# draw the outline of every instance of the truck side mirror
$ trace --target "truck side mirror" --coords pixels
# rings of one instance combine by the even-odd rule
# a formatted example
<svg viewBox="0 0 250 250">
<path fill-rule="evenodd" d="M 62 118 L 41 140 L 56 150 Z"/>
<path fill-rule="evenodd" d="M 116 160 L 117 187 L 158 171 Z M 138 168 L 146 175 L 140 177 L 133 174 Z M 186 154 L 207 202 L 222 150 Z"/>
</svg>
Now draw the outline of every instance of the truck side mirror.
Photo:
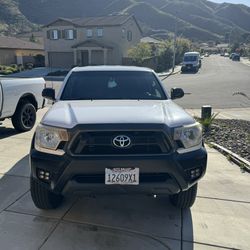
<svg viewBox="0 0 250 250">
<path fill-rule="evenodd" d="M 51 88 L 45 88 L 44 90 L 43 88 L 42 95 L 43 97 L 50 100 L 54 101 L 55 99 L 55 89 Z"/>
<path fill-rule="evenodd" d="M 171 91 L 171 98 L 172 100 L 182 98 L 184 96 L 184 92 L 182 88 L 172 88 Z"/>
</svg>

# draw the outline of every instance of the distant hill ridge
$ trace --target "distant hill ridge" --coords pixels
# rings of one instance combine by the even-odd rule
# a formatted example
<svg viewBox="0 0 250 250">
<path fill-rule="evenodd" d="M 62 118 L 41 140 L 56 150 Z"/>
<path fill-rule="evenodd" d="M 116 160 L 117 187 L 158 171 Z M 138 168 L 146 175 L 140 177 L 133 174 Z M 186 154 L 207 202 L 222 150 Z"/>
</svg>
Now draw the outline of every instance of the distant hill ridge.
<svg viewBox="0 0 250 250">
<path fill-rule="evenodd" d="M 250 8 L 244 5 L 228 4 L 230 3 L 218 4 L 205 0 L 115 0 L 76 0 L 72 1 L 66 0 L 0 0 L 0 32 L 5 30 L 5 33 L 15 33 L 37 28 L 39 24 L 45 24 L 55 20 L 58 16 L 70 18 L 92 16 L 100 16 L 114 14 L 134 14 L 141 25 L 146 35 L 152 35 L 165 37 L 169 32 L 173 32 L 175 28 L 175 23 L 177 23 L 177 30 L 179 35 L 195 40 L 205 41 L 206 40 L 223 40 L 227 34 L 235 30 L 241 33 L 250 33 Z"/>
</svg>

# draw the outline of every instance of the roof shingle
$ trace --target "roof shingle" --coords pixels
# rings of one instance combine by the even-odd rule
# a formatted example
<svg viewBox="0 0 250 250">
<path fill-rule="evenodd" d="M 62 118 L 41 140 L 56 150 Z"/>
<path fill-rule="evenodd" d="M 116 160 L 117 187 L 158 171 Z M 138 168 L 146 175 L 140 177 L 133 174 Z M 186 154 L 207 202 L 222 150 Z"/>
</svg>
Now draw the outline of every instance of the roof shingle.
<svg viewBox="0 0 250 250">
<path fill-rule="evenodd" d="M 22 40 L 14 37 L 0 36 L 0 48 L 11 49 L 20 49 L 37 50 L 44 50 L 44 46 L 40 44 L 35 43 Z"/>
</svg>

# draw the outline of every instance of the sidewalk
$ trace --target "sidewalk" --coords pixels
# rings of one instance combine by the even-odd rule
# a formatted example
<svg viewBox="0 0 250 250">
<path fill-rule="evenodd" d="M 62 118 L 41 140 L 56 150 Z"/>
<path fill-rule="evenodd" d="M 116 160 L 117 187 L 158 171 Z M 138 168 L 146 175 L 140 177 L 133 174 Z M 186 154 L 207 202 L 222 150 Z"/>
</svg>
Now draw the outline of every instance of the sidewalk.
<svg viewBox="0 0 250 250">
<path fill-rule="evenodd" d="M 242 63 L 246 65 L 250 66 L 250 62 L 249 58 L 245 57 L 242 57 L 241 60 Z"/>
<path fill-rule="evenodd" d="M 217 117 L 215 118 L 222 119 L 238 119 L 250 121 L 250 107 L 248 108 L 240 108 L 222 109 L 214 109 L 213 108 L 212 113 L 216 114 L 219 113 Z M 187 112 L 193 116 L 200 117 L 201 117 L 201 109 L 186 109 Z"/>
<path fill-rule="evenodd" d="M 172 73 L 172 69 L 169 69 L 171 70 L 164 72 L 156 74 L 160 77 L 166 77 Z M 173 75 L 179 73 L 181 70 L 181 66 L 179 65 L 177 65 L 174 70 Z"/>
</svg>

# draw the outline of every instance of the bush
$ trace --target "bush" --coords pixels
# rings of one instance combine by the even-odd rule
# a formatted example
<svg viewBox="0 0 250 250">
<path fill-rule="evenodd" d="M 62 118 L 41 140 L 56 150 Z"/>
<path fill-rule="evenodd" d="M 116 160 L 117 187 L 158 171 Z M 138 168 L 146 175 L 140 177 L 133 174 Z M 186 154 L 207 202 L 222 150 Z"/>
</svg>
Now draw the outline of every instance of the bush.
<svg viewBox="0 0 250 250">
<path fill-rule="evenodd" d="M 12 64 L 11 66 L 0 65 L 0 74 L 4 75 L 8 75 L 13 73 L 20 72 L 20 70 L 16 64 Z"/>
<path fill-rule="evenodd" d="M 13 71 L 11 70 L 3 70 L 5 71 L 0 71 L 0 74 L 4 75 L 8 75 L 13 73 Z"/>
</svg>

